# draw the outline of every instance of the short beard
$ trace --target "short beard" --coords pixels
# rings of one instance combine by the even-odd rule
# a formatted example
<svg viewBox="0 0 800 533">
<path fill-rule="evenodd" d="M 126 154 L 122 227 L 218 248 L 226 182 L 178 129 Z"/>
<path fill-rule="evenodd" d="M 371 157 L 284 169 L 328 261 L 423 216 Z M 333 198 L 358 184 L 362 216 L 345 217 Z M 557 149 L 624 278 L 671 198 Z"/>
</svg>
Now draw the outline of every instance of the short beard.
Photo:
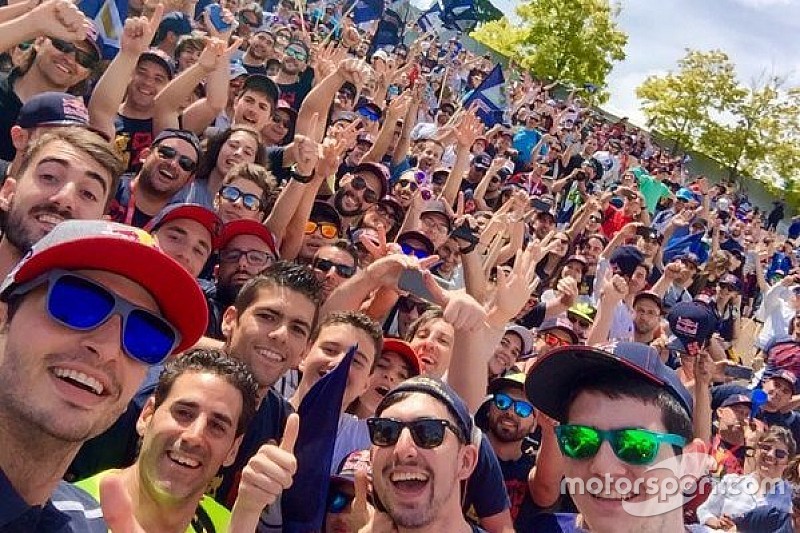
<svg viewBox="0 0 800 533">
<path fill-rule="evenodd" d="M 16 204 L 12 201 L 8 213 L 5 214 L 3 232 L 6 239 L 22 254 L 27 253 L 40 238 L 45 236 L 36 234 L 34 230 L 30 228 L 26 225 L 26 221 L 36 214 L 43 212 L 47 212 L 55 214 L 66 220 L 73 219 L 72 213 L 67 210 L 61 210 L 55 204 L 49 203 L 41 204 L 33 208 L 26 214 L 17 208 Z"/>
</svg>

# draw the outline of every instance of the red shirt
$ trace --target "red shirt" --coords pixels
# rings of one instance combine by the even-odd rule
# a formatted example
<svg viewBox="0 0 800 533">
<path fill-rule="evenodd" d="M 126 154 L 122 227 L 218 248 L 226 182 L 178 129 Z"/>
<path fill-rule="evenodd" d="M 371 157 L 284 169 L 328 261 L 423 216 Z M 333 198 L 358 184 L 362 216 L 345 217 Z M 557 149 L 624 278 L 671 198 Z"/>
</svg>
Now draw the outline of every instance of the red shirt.
<svg viewBox="0 0 800 533">
<path fill-rule="evenodd" d="M 613 205 L 609 205 L 606 209 L 603 216 L 603 221 L 601 227 L 606 238 L 610 239 L 624 226 L 629 223 L 634 221 L 634 218 L 625 214 L 623 209 L 616 209 Z"/>
</svg>

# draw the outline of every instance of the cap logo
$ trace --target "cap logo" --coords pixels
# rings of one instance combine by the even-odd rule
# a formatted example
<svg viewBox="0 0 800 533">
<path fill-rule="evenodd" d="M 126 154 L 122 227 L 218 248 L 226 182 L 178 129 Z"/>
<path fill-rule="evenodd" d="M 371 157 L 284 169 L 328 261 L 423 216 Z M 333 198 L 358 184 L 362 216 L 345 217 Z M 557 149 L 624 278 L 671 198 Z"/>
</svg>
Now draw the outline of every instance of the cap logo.
<svg viewBox="0 0 800 533">
<path fill-rule="evenodd" d="M 88 111 L 82 101 L 78 98 L 64 98 L 62 101 L 62 109 L 65 117 L 70 117 L 85 123 L 89 123 L 89 118 Z"/>
<path fill-rule="evenodd" d="M 120 228 L 117 226 L 109 227 L 102 231 L 102 234 L 129 240 L 129 241 L 136 242 L 149 247 L 158 248 L 157 244 L 153 236 L 142 230 L 133 227 L 127 228 Z"/>
<path fill-rule="evenodd" d="M 686 335 L 697 336 L 699 324 L 695 321 L 689 318 L 685 317 L 679 317 L 676 322 L 675 331 L 677 333 L 681 333 Z"/>
</svg>

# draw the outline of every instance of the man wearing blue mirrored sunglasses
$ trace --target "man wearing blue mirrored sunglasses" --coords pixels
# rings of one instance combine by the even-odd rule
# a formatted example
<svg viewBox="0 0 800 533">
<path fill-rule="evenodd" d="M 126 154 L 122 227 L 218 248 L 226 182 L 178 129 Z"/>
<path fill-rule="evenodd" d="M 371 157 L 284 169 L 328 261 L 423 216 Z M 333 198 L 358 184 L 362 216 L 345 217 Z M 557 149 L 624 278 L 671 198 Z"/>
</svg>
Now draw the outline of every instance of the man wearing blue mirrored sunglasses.
<svg viewBox="0 0 800 533">
<path fill-rule="evenodd" d="M 103 221 L 64 221 L 39 241 L 0 286 L 0 299 L 8 305 L 8 320 L 0 335 L 0 499 L 15 503 L 0 510 L 0 527 L 17 531 L 46 532 L 72 531 L 69 518 L 48 502 L 82 443 L 106 430 L 123 412 L 144 378 L 148 368 L 191 346 L 202 336 L 207 318 L 202 293 L 191 275 L 158 248 L 151 236 L 136 228 Z"/>
</svg>

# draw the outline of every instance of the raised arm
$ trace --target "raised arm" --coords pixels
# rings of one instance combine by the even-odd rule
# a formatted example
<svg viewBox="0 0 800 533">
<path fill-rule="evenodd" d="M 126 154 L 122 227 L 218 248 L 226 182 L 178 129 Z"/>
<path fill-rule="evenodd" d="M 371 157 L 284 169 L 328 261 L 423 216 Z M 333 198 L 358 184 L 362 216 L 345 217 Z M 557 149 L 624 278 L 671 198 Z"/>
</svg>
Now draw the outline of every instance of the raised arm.
<svg viewBox="0 0 800 533">
<path fill-rule="evenodd" d="M 455 128 L 453 132 L 455 136 L 457 144 L 456 153 L 456 160 L 445 184 L 442 195 L 445 201 L 452 206 L 456 200 L 457 194 L 460 189 L 462 177 L 467 168 L 469 161 L 470 148 L 478 137 L 483 133 L 484 127 L 473 108 L 464 113 L 459 123 Z"/>
</svg>

